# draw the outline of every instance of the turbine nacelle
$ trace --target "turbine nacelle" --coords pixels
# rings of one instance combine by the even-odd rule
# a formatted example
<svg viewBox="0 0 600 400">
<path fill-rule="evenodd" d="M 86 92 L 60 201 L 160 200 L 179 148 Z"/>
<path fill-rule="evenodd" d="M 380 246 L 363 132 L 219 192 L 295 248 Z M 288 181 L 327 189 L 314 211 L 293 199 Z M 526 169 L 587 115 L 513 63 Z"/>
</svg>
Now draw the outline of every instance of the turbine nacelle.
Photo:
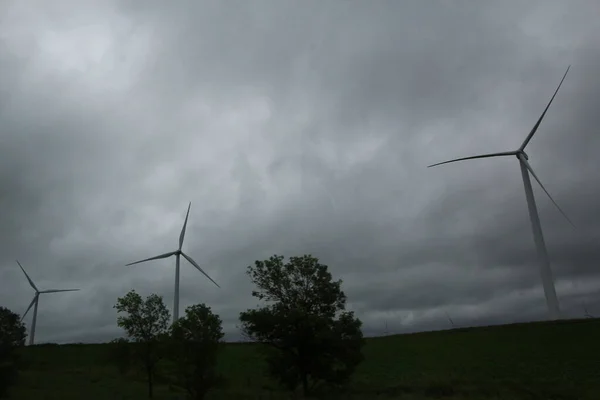
<svg viewBox="0 0 600 400">
<path fill-rule="evenodd" d="M 521 145 L 517 150 L 505 152 L 491 153 L 473 156 L 459 158 L 430 165 L 427 167 L 432 167 L 455 162 L 475 159 L 488 158 L 507 156 L 515 156 L 525 167 L 534 178 L 558 210 L 573 227 L 575 227 L 573 223 L 555 201 L 546 189 L 528 162 L 529 157 L 524 150 L 536 132 L 549 108 L 557 94 L 571 66 L 569 66 L 563 76 L 551 99 L 548 103 L 543 112 Z"/>
</svg>

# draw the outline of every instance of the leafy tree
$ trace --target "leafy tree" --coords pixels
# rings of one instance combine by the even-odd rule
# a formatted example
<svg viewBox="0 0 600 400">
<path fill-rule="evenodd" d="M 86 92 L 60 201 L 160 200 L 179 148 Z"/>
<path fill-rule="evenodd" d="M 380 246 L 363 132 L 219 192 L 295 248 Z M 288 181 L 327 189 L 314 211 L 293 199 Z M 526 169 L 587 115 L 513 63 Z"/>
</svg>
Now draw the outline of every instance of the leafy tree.
<svg viewBox="0 0 600 400">
<path fill-rule="evenodd" d="M 222 379 L 216 372 L 217 356 L 221 346 L 221 341 L 223 337 L 222 322 L 219 316 L 213 313 L 209 307 L 203 304 L 198 304 L 188 307 L 185 312 L 186 315 L 175 322 L 172 327 L 170 354 L 176 365 L 176 384 L 187 390 L 190 398 L 197 400 L 202 400 L 211 387 L 219 383 Z"/>
<path fill-rule="evenodd" d="M 147 376 L 149 397 L 153 398 L 153 379 L 155 375 L 156 365 L 163 355 L 164 345 L 169 326 L 170 314 L 161 297 L 153 293 L 144 300 L 134 289 L 121 298 L 118 298 L 115 307 L 118 313 L 127 313 L 127 316 L 118 316 L 117 325 L 125 330 L 130 339 L 134 342 L 132 348 L 133 355 L 144 367 Z"/>
<path fill-rule="evenodd" d="M 249 266 L 247 273 L 257 288 L 251 295 L 268 304 L 241 313 L 240 318 L 243 334 L 267 346 L 267 357 L 270 373 L 291 390 L 295 390 L 301 384 L 305 396 L 320 383 L 339 385 L 347 381 L 356 367 L 363 359 L 361 351 L 364 341 L 361 329 L 361 321 L 345 310 L 346 297 L 341 288 L 341 280 L 333 281 L 326 265 L 320 264 L 318 259 L 309 255 L 290 258 L 288 263 L 283 263 L 284 257 L 275 255 L 268 260 L 256 261 L 254 266 Z"/>
<path fill-rule="evenodd" d="M 15 380 L 17 376 L 18 370 L 17 362 L 18 360 L 15 349 L 24 345 L 26 336 L 26 328 L 20 320 L 20 316 L 8 309 L 0 306 L 0 398 L 6 396 L 9 387 Z"/>
</svg>

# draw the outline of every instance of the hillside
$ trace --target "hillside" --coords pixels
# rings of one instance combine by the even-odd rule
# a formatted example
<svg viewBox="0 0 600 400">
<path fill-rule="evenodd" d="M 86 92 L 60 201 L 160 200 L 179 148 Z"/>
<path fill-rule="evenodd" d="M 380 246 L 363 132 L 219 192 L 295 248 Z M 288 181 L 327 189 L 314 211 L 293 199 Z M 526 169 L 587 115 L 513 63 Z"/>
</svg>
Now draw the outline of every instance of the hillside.
<svg viewBox="0 0 600 400">
<path fill-rule="evenodd" d="M 554 323 L 533 323 L 408 334 L 368 339 L 365 351 L 366 359 L 357 372 L 350 393 L 342 397 L 350 399 L 422 399 L 435 398 L 458 399 L 600 399 L 600 319 L 563 321 Z M 146 386 L 142 378 L 123 376 L 109 360 L 110 344 L 42 345 L 22 349 L 24 365 L 19 383 L 12 392 L 12 398 L 23 400 L 34 399 L 80 400 L 85 399 L 144 399 Z M 227 386 L 217 390 L 208 397 L 216 399 L 276 399 L 289 397 L 263 376 L 264 366 L 255 344 L 227 344 L 219 362 L 219 368 L 229 379 Z M 181 399 L 163 383 L 156 390 L 156 399 Z"/>
</svg>

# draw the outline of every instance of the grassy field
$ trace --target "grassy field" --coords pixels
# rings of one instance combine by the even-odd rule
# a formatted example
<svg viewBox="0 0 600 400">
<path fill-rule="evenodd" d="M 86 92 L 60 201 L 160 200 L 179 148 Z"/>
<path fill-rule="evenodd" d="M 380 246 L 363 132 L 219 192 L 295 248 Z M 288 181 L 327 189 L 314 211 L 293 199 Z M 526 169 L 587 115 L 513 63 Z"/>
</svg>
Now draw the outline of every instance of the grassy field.
<svg viewBox="0 0 600 400">
<path fill-rule="evenodd" d="M 577 320 L 555 323 L 533 323 L 399 335 L 368 339 L 365 349 L 366 359 L 357 372 L 348 393 L 340 394 L 340 399 L 530 399 L 551 400 L 600 399 L 600 320 Z M 108 345 L 96 345 L 46 345 L 23 348 L 24 364 L 18 385 L 13 388 L 11 398 L 26 400 L 55 399 L 59 400 L 128 399 L 146 399 L 146 385 L 142 377 L 122 376 L 117 368 L 108 361 Z M 211 399 L 282 399 L 290 397 L 264 376 L 264 365 L 254 344 L 227 344 L 219 361 L 219 368 L 228 378 L 228 384 L 207 396 Z M 184 398 L 165 383 L 158 383 L 155 390 L 155 399 L 177 399 Z"/>
</svg>

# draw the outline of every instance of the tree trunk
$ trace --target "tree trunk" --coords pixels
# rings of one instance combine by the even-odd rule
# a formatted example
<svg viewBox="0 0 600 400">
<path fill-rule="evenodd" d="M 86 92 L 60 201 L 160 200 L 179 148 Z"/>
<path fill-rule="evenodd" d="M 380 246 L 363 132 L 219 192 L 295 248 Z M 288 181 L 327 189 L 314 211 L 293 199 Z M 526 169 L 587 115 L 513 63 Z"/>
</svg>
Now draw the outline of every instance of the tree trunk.
<svg viewBox="0 0 600 400">
<path fill-rule="evenodd" d="M 303 393 L 306 398 L 309 394 L 308 377 L 308 375 L 305 371 L 301 372 L 302 376 L 302 381 Z"/>
<path fill-rule="evenodd" d="M 148 388 L 148 396 L 149 398 L 153 398 L 153 384 L 152 377 L 153 373 L 152 368 L 151 366 L 147 366 L 147 370 Z"/>
</svg>

